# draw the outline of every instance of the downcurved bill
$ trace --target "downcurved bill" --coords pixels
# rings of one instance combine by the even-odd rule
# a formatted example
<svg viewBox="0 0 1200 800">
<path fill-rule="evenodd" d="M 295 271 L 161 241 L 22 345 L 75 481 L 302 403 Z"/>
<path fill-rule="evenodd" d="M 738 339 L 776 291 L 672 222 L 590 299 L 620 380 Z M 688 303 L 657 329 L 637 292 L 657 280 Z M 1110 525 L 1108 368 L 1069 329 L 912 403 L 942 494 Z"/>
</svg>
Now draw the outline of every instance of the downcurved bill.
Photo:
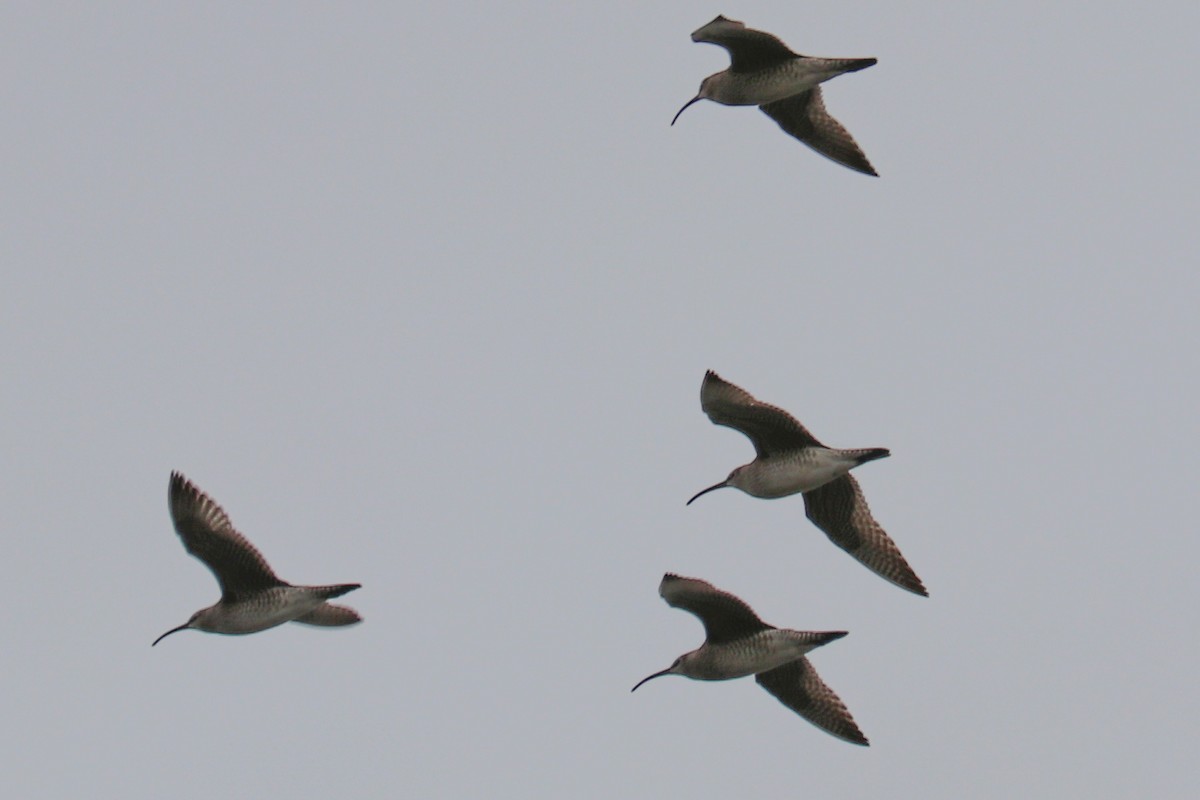
<svg viewBox="0 0 1200 800">
<path fill-rule="evenodd" d="M 159 636 L 152 644 L 152 647 L 156 645 L 159 641 L 173 633 L 183 630 L 187 629 L 189 626 L 189 622 L 182 625 L 172 629 Z"/>
<path fill-rule="evenodd" d="M 689 101 L 680 109 L 672 120 L 671 125 L 673 126 L 678 118 L 683 112 L 686 108 L 703 98 L 701 98 L 699 95 Z"/>
<path fill-rule="evenodd" d="M 689 499 L 685 505 L 689 505 L 697 498 L 707 493 L 720 488 L 724 488 L 728 486 L 728 481 L 723 481 L 719 483 L 704 489 L 699 492 L 690 499 Z"/>
<path fill-rule="evenodd" d="M 669 674 L 672 672 L 671 667 L 648 676 L 637 683 L 631 690 L 631 693 L 649 680 Z"/>
</svg>

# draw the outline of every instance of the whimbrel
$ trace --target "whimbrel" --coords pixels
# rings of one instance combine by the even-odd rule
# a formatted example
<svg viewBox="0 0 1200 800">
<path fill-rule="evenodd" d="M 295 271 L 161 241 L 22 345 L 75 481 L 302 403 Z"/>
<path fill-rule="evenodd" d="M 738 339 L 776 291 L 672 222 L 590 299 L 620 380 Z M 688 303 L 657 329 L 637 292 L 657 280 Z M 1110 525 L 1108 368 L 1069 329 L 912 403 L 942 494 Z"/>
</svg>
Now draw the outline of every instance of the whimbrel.
<svg viewBox="0 0 1200 800">
<path fill-rule="evenodd" d="M 706 373 L 701 390 L 702 409 L 713 423 L 734 428 L 750 438 L 757 452 L 756 460 L 733 470 L 727 479 L 703 490 L 688 500 L 688 505 L 704 493 L 730 486 L 758 498 L 778 498 L 802 492 L 808 518 L 840 547 L 873 572 L 907 590 L 926 597 L 928 593 L 895 544 L 873 517 L 859 485 L 849 470 L 863 463 L 891 455 L 886 448 L 834 449 L 824 446 L 796 419 L 783 410 L 761 402 L 742 389 L 726 381 L 710 370 Z"/>
<path fill-rule="evenodd" d="M 826 112 L 819 84 L 843 73 L 861 70 L 877 63 L 876 58 L 816 58 L 796 54 L 776 37 L 765 32 L 746 28 L 743 23 L 720 16 L 691 34 L 692 41 L 717 44 L 730 52 L 730 68 L 706 78 L 702 83 L 698 95 L 683 106 L 672 121 L 672 126 L 686 107 L 704 98 L 726 105 L 757 105 L 786 132 L 823 155 L 851 169 L 873 176 L 878 174 L 847 130 Z"/>
<path fill-rule="evenodd" d="M 361 587 L 358 583 L 323 586 L 294 586 L 278 578 L 257 549 L 234 528 L 224 510 L 180 473 L 172 472 L 169 485 L 169 508 L 176 529 L 187 551 L 210 567 L 221 588 L 223 597 L 216 604 L 196 612 L 186 623 L 163 633 L 151 646 L 172 633 L 190 628 L 212 633 L 243 634 L 257 632 L 291 621 L 318 626 L 343 626 L 358 623 L 362 619 L 354 609 L 325 602 Z"/>
<path fill-rule="evenodd" d="M 671 666 L 640 681 L 631 692 L 653 678 L 674 674 L 700 680 L 727 680 L 754 674 L 759 685 L 788 707 L 821 729 L 854 744 L 867 745 L 868 741 L 841 700 L 818 676 L 805 654 L 815 648 L 845 636 L 847 632 L 807 632 L 776 628 L 763 622 L 748 605 L 736 596 L 717 589 L 705 581 L 667 573 L 662 580 L 658 591 L 670 606 L 688 611 L 698 617 L 705 627 L 706 639 L 702 647 L 678 657 Z"/>
</svg>

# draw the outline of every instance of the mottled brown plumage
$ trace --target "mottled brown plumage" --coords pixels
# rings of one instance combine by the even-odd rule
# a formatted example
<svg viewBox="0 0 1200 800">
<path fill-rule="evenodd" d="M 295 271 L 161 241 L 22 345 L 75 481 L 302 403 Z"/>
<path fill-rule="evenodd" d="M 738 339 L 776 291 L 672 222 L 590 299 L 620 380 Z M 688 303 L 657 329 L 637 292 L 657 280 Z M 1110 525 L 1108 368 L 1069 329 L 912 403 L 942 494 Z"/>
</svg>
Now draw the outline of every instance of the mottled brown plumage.
<svg viewBox="0 0 1200 800">
<path fill-rule="evenodd" d="M 222 597 L 217 603 L 192 615 L 188 622 L 164 633 L 153 644 L 174 632 L 191 628 L 215 633 L 242 634 L 257 632 L 290 621 L 323 627 L 346 626 L 362 620 L 353 609 L 324 602 L 359 588 L 359 583 L 322 586 L 295 586 L 279 579 L 258 550 L 234 528 L 228 516 L 219 505 L 178 472 L 172 472 L 169 484 L 169 510 L 176 529 L 187 551 L 209 567 L 221 587 Z"/>
<path fill-rule="evenodd" d="M 756 460 L 735 470 L 726 481 L 709 488 L 693 497 L 723 486 L 738 488 L 753 496 L 771 498 L 802 492 L 808 518 L 841 548 L 878 575 L 913 593 L 928 596 L 927 590 L 894 543 L 872 515 L 858 483 L 848 470 L 862 463 L 889 455 L 885 448 L 841 450 L 826 447 L 790 414 L 775 406 L 760 401 L 710 370 L 706 373 L 701 390 L 702 409 L 713 423 L 738 430 L 750 439 L 756 450 Z"/>
<path fill-rule="evenodd" d="M 655 678 L 673 674 L 700 680 L 727 680 L 754 674 L 758 683 L 785 705 L 823 730 L 852 743 L 866 745 L 868 741 L 858 728 L 847 708 L 832 690 L 820 679 L 804 653 L 847 635 L 842 631 L 813 632 L 779 629 L 762 621 L 745 602 L 703 580 L 667 573 L 662 580 L 658 591 L 670 606 L 688 611 L 698 617 L 705 627 L 706 639 L 701 647 L 681 656 L 669 667 L 644 678 L 632 690 Z"/>
<path fill-rule="evenodd" d="M 730 68 L 705 78 L 697 96 L 682 107 L 672 121 L 672 125 L 687 107 L 703 98 L 726 105 L 757 105 L 787 133 L 832 160 L 858 172 L 873 176 L 878 174 L 848 131 L 826 111 L 819 84 L 838 75 L 867 68 L 877 63 L 875 58 L 816 58 L 795 53 L 776 37 L 765 32 L 746 28 L 743 23 L 720 16 L 691 34 L 693 41 L 716 44 L 730 52 Z"/>
</svg>

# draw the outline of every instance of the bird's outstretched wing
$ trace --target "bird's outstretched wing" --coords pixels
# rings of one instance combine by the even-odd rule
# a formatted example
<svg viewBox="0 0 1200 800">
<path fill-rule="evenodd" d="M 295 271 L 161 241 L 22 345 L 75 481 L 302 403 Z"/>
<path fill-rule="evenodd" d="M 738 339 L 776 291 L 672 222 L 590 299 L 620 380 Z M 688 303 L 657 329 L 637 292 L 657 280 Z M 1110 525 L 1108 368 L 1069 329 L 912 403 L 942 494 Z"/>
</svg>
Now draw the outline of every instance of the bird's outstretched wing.
<svg viewBox="0 0 1200 800">
<path fill-rule="evenodd" d="M 715 644 L 730 641 L 773 627 L 762 621 L 746 603 L 730 593 L 717 589 L 707 582 L 699 579 L 682 577 L 668 572 L 660 584 L 660 594 L 671 606 L 685 610 L 697 616 L 704 625 L 708 643 Z"/>
<path fill-rule="evenodd" d="M 713 423 L 733 428 L 750 438 L 760 458 L 769 457 L 778 452 L 822 445 L 805 427 L 790 414 L 777 407 L 759 401 L 743 389 L 723 379 L 710 369 L 702 382 L 701 399 L 702 409 Z"/>
<path fill-rule="evenodd" d="M 769 33 L 745 27 L 744 23 L 719 16 L 691 34 L 693 41 L 715 44 L 724 48 L 730 53 L 731 71 L 736 73 L 753 72 L 799 56 L 788 48 L 780 39 Z"/>
<path fill-rule="evenodd" d="M 821 729 L 848 742 L 865 746 L 869 743 L 856 724 L 848 709 L 838 696 L 823 682 L 807 658 L 802 658 L 772 670 L 756 675 L 756 681 L 768 692 L 785 705 Z"/>
<path fill-rule="evenodd" d="M 235 598 L 243 594 L 285 584 L 274 573 L 260 552 L 234 528 L 224 510 L 213 500 L 178 472 L 172 472 L 169 487 L 169 508 L 176 529 L 187 551 L 207 565 L 220 585 L 225 599 Z"/>
<path fill-rule="evenodd" d="M 929 596 L 927 590 L 904 558 L 897 546 L 873 517 L 857 480 L 849 473 L 803 494 L 807 517 L 836 544 L 873 572 L 907 590 L 923 596 Z"/>
<path fill-rule="evenodd" d="M 872 176 L 878 175 L 861 149 L 847 130 L 825 110 L 820 86 L 790 97 L 760 106 L 761 110 L 776 122 L 784 131 L 828 158 L 851 169 Z"/>
</svg>

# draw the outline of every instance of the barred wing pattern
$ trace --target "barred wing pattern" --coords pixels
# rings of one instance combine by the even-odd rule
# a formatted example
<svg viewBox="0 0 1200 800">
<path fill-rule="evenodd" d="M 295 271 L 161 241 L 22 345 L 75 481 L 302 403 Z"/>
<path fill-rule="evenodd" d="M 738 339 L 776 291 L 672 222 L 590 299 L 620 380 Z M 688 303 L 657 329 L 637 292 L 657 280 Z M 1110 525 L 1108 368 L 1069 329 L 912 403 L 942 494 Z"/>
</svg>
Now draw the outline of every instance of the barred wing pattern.
<svg viewBox="0 0 1200 800">
<path fill-rule="evenodd" d="M 766 458 L 780 452 L 815 446 L 824 447 L 799 421 L 790 414 L 777 407 L 756 400 L 752 395 L 709 370 L 706 374 L 702 386 L 701 397 L 702 409 L 713 423 L 736 429 L 752 440 L 759 458 Z"/>
<path fill-rule="evenodd" d="M 761 105 L 760 109 L 772 119 L 786 132 L 819 153 L 842 165 L 862 173 L 873 176 L 879 175 L 848 131 L 826 111 L 820 86 L 785 99 Z"/>
<path fill-rule="evenodd" d="M 732 594 L 720 590 L 703 580 L 683 577 L 669 573 L 664 576 L 659 589 L 660 594 L 670 606 L 688 611 L 699 618 L 705 626 L 707 644 L 719 644 L 744 637 L 774 627 L 762 621 L 747 604 Z"/>
<path fill-rule="evenodd" d="M 904 558 L 899 549 L 873 517 L 857 480 L 850 473 L 803 494 L 807 517 L 836 544 L 873 572 L 907 590 L 923 596 L 929 596 L 927 590 Z"/>
<path fill-rule="evenodd" d="M 230 519 L 220 506 L 179 472 L 172 472 L 169 487 L 169 509 L 175 528 L 188 552 L 206 564 L 215 576 L 223 592 L 223 599 L 234 600 L 243 595 L 286 584 L 277 577 L 260 552 L 232 526 Z"/>
<path fill-rule="evenodd" d="M 857 726 L 850 712 L 841 700 L 821 679 L 807 658 L 802 657 L 796 661 L 766 672 L 756 675 L 756 681 L 768 692 L 786 706 L 821 729 L 848 742 L 865 746 L 870 743 Z"/>
</svg>

